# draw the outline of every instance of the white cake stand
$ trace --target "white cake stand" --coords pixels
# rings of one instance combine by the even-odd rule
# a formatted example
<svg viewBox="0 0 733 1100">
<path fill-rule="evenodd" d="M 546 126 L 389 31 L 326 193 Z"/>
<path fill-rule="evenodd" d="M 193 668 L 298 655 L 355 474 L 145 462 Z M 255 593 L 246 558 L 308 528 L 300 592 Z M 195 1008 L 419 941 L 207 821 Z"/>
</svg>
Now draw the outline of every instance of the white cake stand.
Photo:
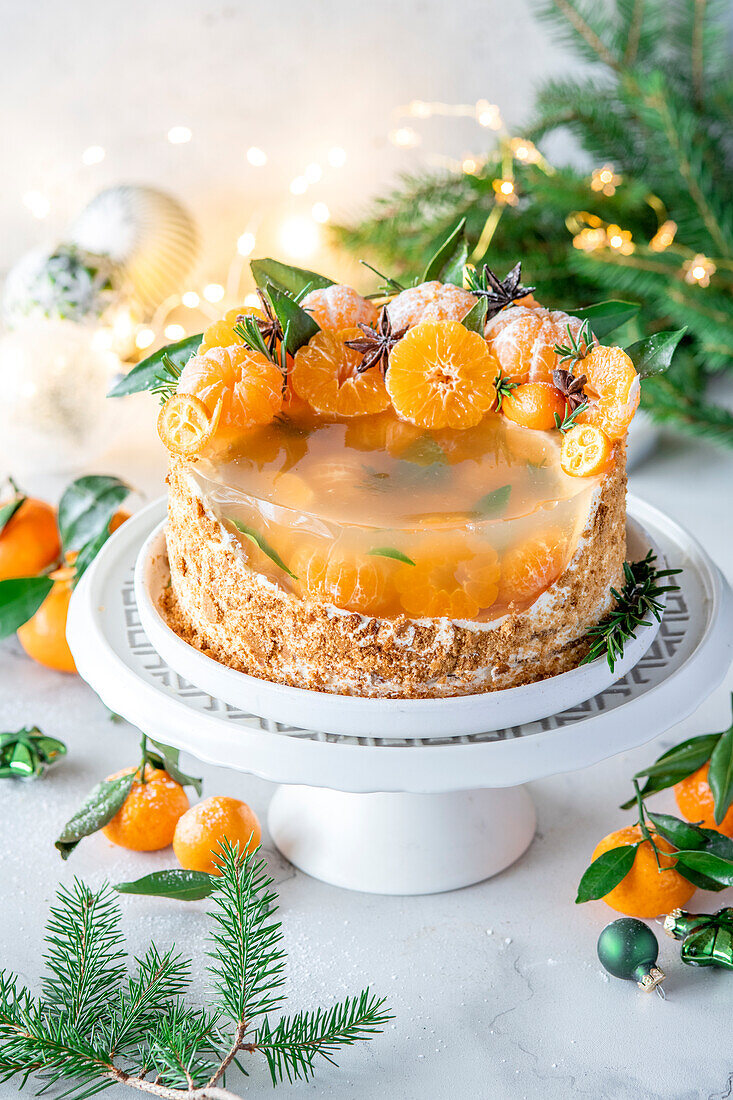
<svg viewBox="0 0 733 1100">
<path fill-rule="evenodd" d="M 648 504 L 629 499 L 634 555 L 648 538 L 674 567 L 683 566 L 679 592 L 671 594 L 660 631 L 643 635 L 633 665 L 615 682 L 598 665 L 582 691 L 572 673 L 538 684 L 547 697 L 543 717 L 498 728 L 492 717 L 506 712 L 504 692 L 461 700 L 377 701 L 379 708 L 364 710 L 365 700 L 339 698 L 344 727 L 362 732 L 338 732 L 326 711 L 328 733 L 258 715 L 255 707 L 238 708 L 198 685 L 210 683 L 210 661 L 177 639 L 185 654 L 173 647 L 164 623 L 153 613 L 150 586 L 161 583 L 160 553 L 149 540 L 164 514 L 164 503 L 152 504 L 119 529 L 84 576 L 71 602 L 67 636 L 79 671 L 110 708 L 152 736 L 214 764 L 248 772 L 280 784 L 271 801 L 268 823 L 276 847 L 302 870 L 334 885 L 377 893 L 414 894 L 450 890 L 494 875 L 517 859 L 531 842 L 535 826 L 534 807 L 522 783 L 547 775 L 581 768 L 650 740 L 692 712 L 723 678 L 733 654 L 733 597 L 719 571 L 688 533 Z M 273 713 L 273 686 L 216 665 L 217 671 L 237 681 L 237 698 L 260 702 L 259 713 Z M 313 715 L 313 692 L 282 688 L 283 714 L 299 699 L 301 713 Z M 136 594 L 135 567 L 139 558 L 138 586 L 150 637 L 142 625 Z M 566 707 L 568 681 L 577 699 Z M 251 694 L 242 696 L 242 681 L 251 681 Z M 604 687 L 592 692 L 600 668 Z M 373 725 L 363 733 L 366 713 Z M 415 735 L 424 721 L 424 736 Z"/>
</svg>

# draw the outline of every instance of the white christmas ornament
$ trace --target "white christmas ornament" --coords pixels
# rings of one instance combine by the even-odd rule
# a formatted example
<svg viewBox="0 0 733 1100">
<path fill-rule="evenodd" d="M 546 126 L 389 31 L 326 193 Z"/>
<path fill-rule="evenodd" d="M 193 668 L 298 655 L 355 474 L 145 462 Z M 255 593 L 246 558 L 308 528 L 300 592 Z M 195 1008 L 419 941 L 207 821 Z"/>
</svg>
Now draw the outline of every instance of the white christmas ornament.
<svg viewBox="0 0 733 1100">
<path fill-rule="evenodd" d="M 3 468 L 19 475 L 52 472 L 77 472 L 109 446 L 114 433 L 114 403 L 105 399 L 112 379 L 120 369 L 120 359 L 112 352 L 99 347 L 94 329 L 67 321 L 41 320 L 31 325 L 26 325 L 0 338 L 0 391 L 4 395 L 0 405 L 0 456 Z"/>
</svg>

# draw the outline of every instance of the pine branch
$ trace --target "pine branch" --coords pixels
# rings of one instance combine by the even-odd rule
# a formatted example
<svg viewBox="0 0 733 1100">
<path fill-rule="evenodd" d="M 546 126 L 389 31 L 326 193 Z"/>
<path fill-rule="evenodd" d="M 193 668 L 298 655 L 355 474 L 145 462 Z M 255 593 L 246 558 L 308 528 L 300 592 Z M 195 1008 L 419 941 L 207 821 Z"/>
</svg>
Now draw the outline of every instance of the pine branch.
<svg viewBox="0 0 733 1100">
<path fill-rule="evenodd" d="M 280 923 L 273 920 L 278 896 L 270 888 L 274 882 L 267 872 L 265 861 L 249 852 L 240 858 L 237 849 L 226 843 L 219 865 L 222 872 L 212 896 L 215 907 L 212 915 L 217 930 L 211 935 L 215 948 L 209 955 L 213 962 L 209 969 L 214 977 L 220 1008 L 238 1025 L 245 1023 L 249 1027 L 255 1019 L 280 1007 L 284 999 L 280 991 L 284 981 L 285 952 L 281 949 L 282 933 Z"/>
<path fill-rule="evenodd" d="M 561 40 L 575 47 L 590 61 L 599 61 L 616 72 L 620 67 L 620 60 L 612 54 L 605 40 L 610 35 L 611 27 L 607 11 L 608 5 L 593 3 L 583 5 L 577 0 L 544 0 L 538 6 L 537 13 L 540 18 L 552 24 Z"/>
<path fill-rule="evenodd" d="M 144 1054 L 144 1060 L 156 1075 L 156 1080 L 165 1087 L 180 1089 L 203 1088 L 211 1079 L 214 1074 L 220 1076 L 221 1055 L 225 1042 L 218 1028 L 219 1014 L 202 1009 L 187 1007 L 179 1000 L 169 1003 L 160 1014 L 150 1035 Z"/>
<path fill-rule="evenodd" d="M 47 948 L 44 958 L 49 972 L 43 983 L 44 1008 L 51 1014 L 64 1015 L 70 1028 L 82 1035 L 87 1035 L 98 1029 L 108 1010 L 110 999 L 119 988 L 126 972 L 119 912 L 113 892 L 105 885 L 95 894 L 79 880 L 75 880 L 71 890 L 61 887 L 58 893 L 58 905 L 50 910 L 45 940 Z"/>
<path fill-rule="evenodd" d="M 384 1011 L 385 999 L 373 996 L 367 987 L 358 997 L 348 998 L 327 1010 L 304 1011 L 281 1019 L 273 1031 L 265 1017 L 256 1034 L 254 1045 L 265 1054 L 274 1086 L 286 1079 L 290 1082 L 301 1079 L 308 1080 L 313 1074 L 315 1061 L 319 1056 L 336 1066 L 335 1056 L 340 1049 L 358 1041 L 372 1038 L 393 1017 Z"/>
<path fill-rule="evenodd" d="M 191 962 L 175 953 L 173 947 L 162 955 L 152 943 L 143 957 L 137 960 L 137 973 L 129 977 L 113 1005 L 108 1034 L 109 1047 L 112 1054 L 125 1053 L 133 1046 L 139 1046 L 144 1043 L 160 1014 L 166 1009 L 169 1002 L 184 992 L 189 987 Z"/>
</svg>

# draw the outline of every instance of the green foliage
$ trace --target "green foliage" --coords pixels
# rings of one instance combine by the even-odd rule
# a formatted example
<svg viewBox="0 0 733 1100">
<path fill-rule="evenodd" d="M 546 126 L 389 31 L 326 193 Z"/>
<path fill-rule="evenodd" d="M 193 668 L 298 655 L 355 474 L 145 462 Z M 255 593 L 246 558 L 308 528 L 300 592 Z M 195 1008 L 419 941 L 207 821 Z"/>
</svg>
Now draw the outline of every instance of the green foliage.
<svg viewBox="0 0 733 1100">
<path fill-rule="evenodd" d="M 238 1056 L 262 1052 L 274 1083 L 312 1077 L 317 1057 L 332 1061 L 341 1048 L 375 1036 L 390 1018 L 383 1001 L 365 990 L 326 1009 L 296 1013 L 271 1024 L 267 1014 L 282 1006 L 285 956 L 272 881 L 258 852 L 242 855 L 228 844 L 220 858 L 221 877 L 212 878 L 213 931 L 210 969 L 216 986 L 212 1005 L 187 1004 L 191 963 L 172 948 L 164 952 L 154 944 L 130 966 L 125 952 L 118 905 L 108 885 L 95 892 L 77 880 L 70 890 L 61 889 L 47 925 L 45 961 L 48 972 L 36 996 L 11 973 L 0 971 L 0 1081 L 16 1080 L 20 1087 L 34 1075 L 46 1090 L 64 1081 L 64 1097 L 82 1100 L 118 1083 L 166 1098 L 233 1094 L 216 1087 L 234 1061 L 245 1074 Z"/>
<path fill-rule="evenodd" d="M 572 134 L 594 168 L 610 162 L 622 181 L 611 196 L 590 188 L 590 171 L 515 159 L 512 168 L 519 205 L 498 207 L 492 182 L 512 160 L 509 140 L 503 137 L 474 174 L 440 171 L 405 176 L 395 190 L 377 199 L 367 217 L 358 225 L 336 228 L 337 238 L 351 251 L 387 265 L 407 284 L 423 270 L 436 246 L 463 218 L 474 264 L 487 260 L 496 271 L 522 260 L 527 279 L 536 285 L 539 300 L 564 309 L 602 297 L 626 299 L 641 306 L 638 318 L 628 326 L 625 343 L 668 329 L 687 329 L 670 375 L 643 384 L 643 406 L 659 423 L 733 447 L 733 414 L 704 400 L 707 383 L 715 371 L 733 370 L 733 207 L 730 181 L 733 176 L 733 147 L 728 139 L 733 108 L 727 5 L 724 1 L 614 0 L 542 0 L 536 5 L 539 18 L 590 68 L 584 73 L 547 81 L 538 91 L 534 115 L 523 137 L 537 143 L 560 130 Z M 635 250 L 628 255 L 608 246 L 586 251 L 572 246 L 587 214 L 631 232 Z M 717 265 L 707 287 L 686 283 L 684 267 L 698 252 Z M 649 246 L 661 224 L 669 218 L 677 224 L 675 240 L 662 252 Z M 475 255 L 477 245 L 491 217 L 496 222 L 486 255 Z"/>
</svg>

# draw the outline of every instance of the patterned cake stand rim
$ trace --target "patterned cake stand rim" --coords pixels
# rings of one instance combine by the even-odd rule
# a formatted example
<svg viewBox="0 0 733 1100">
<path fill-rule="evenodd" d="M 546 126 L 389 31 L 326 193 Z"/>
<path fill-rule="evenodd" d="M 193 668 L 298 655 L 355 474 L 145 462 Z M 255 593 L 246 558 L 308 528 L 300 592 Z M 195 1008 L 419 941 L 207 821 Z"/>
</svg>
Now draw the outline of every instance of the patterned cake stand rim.
<svg viewBox="0 0 733 1100">
<path fill-rule="evenodd" d="M 629 497 L 629 513 L 659 542 L 671 565 L 684 564 L 682 584 L 693 605 L 691 615 L 678 625 L 677 650 L 683 657 L 675 663 L 657 659 L 657 681 L 619 700 L 619 686 L 610 688 L 612 706 L 551 728 L 505 730 L 488 740 L 464 735 L 425 740 L 370 737 L 342 737 L 280 727 L 275 723 L 233 713 L 231 708 L 204 697 L 219 713 L 200 707 L 202 692 L 184 684 L 174 689 L 156 679 L 132 652 L 127 633 L 129 607 L 125 608 L 120 594 L 129 577 L 141 543 L 160 518 L 153 505 L 127 523 L 113 537 L 80 583 L 71 604 L 67 634 L 80 673 L 109 707 L 151 735 L 212 764 L 242 770 L 276 782 L 326 788 L 343 792 L 400 792 L 427 793 L 510 787 L 547 775 L 579 769 L 644 743 L 688 716 L 721 681 L 729 665 L 733 649 L 733 597 L 723 576 L 694 538 L 672 520 L 643 501 Z M 150 645 L 146 650 L 156 658 L 156 674 L 165 665 Z"/>
</svg>

